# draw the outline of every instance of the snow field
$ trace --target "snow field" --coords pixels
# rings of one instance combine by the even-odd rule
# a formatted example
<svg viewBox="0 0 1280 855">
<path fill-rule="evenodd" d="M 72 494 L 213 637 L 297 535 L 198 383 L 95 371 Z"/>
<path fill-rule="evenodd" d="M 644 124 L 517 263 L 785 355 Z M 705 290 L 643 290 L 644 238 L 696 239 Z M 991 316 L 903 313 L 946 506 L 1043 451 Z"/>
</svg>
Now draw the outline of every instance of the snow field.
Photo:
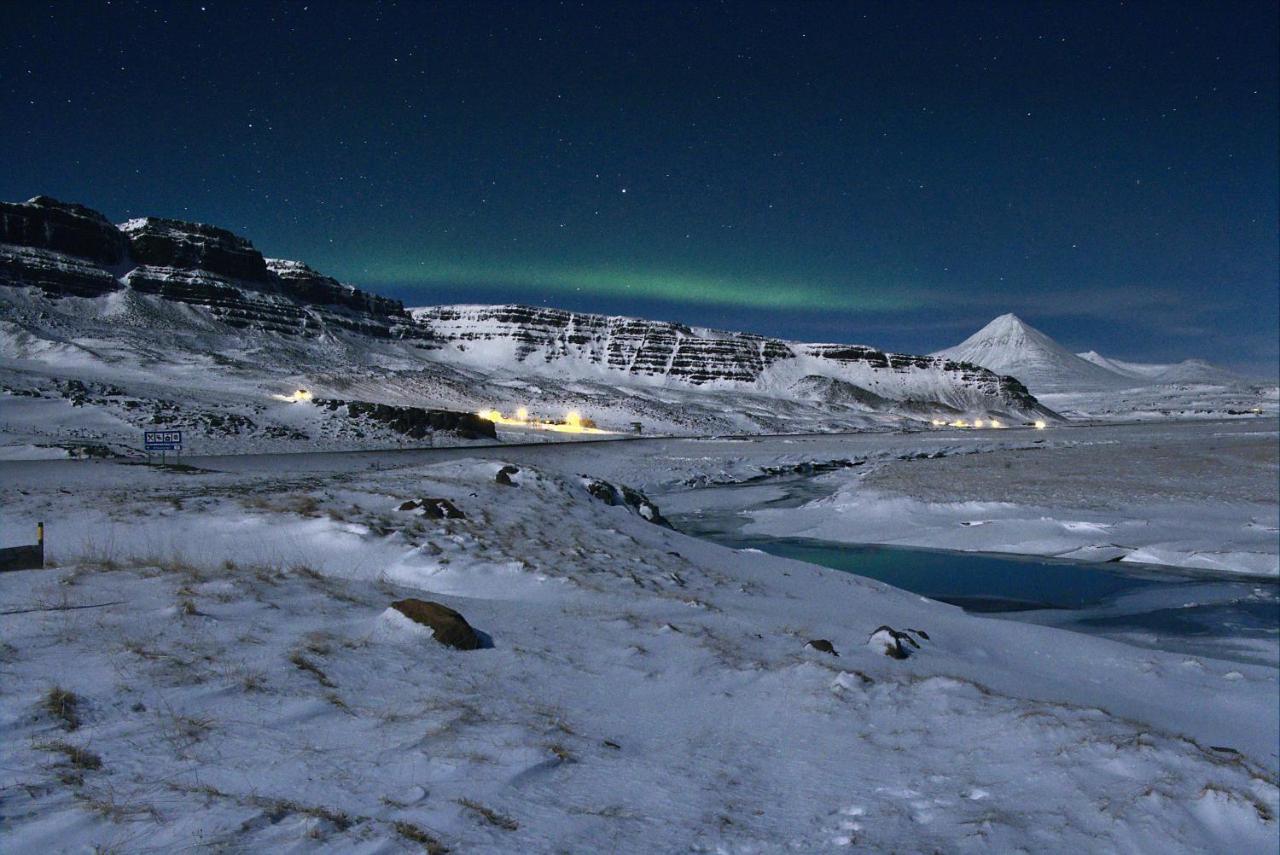
<svg viewBox="0 0 1280 855">
<path fill-rule="evenodd" d="M 1276 851 L 1275 669 L 1168 655 L 1039 627 L 982 619 L 854 576 L 690 539 L 590 498 L 575 474 L 520 463 L 513 487 L 495 483 L 500 460 L 463 459 L 376 471 L 352 464 L 339 471 L 169 472 L 98 463 L 2 491 L 7 520 L 40 513 L 69 532 L 50 542 L 56 568 L 0 576 L 8 613 L 0 649 L 0 807 L 13 851 L 103 848 L 165 852 L 189 846 L 261 851 L 820 851 L 854 848 L 905 851 Z M 441 600 L 493 638 L 493 648 L 465 653 L 445 648 L 385 611 L 406 595 Z M 890 660 L 865 644 L 881 623 L 926 629 L 932 640 L 907 661 Z M 421 497 L 448 497 L 468 518 L 435 521 L 398 506 Z M 47 703 L 54 687 L 74 694 L 75 729 Z M 831 639 L 839 657 L 804 648 L 813 638 Z"/>
</svg>

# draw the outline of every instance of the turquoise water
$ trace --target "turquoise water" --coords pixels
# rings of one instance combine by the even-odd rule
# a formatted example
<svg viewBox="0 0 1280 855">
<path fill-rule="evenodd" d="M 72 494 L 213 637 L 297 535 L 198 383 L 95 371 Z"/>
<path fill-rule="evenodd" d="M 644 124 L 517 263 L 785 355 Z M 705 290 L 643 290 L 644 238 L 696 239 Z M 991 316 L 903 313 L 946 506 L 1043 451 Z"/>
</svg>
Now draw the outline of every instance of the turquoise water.
<svg viewBox="0 0 1280 855">
<path fill-rule="evenodd" d="M 672 520 L 680 530 L 736 549 L 749 548 L 866 577 L 980 614 L 1047 625 L 1104 636 L 1147 647 L 1280 667 L 1280 585 L 1272 581 L 1189 573 L 1141 565 L 1099 564 L 1025 557 L 742 535 L 737 529 L 741 519 L 690 517 Z"/>
<path fill-rule="evenodd" d="M 870 577 L 924 596 L 963 606 L 972 611 L 994 612 L 1039 609 L 1078 609 L 1104 602 L 1118 595 L 1162 584 L 1158 581 L 1105 569 L 1106 565 L 1040 561 L 978 553 L 964 553 L 872 545 L 848 545 L 798 539 L 739 538 L 739 546 L 758 548 L 765 552 Z"/>
</svg>

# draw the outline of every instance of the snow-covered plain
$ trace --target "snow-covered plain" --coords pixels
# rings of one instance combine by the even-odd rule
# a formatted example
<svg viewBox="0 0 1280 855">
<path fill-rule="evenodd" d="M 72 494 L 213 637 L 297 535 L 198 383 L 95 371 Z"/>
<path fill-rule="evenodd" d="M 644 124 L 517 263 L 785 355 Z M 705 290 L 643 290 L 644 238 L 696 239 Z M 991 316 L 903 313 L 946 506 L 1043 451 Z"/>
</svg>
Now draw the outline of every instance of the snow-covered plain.
<svg viewBox="0 0 1280 855">
<path fill-rule="evenodd" d="M 591 496 L 581 474 L 647 489 L 668 512 L 762 503 L 803 465 L 848 459 L 820 478 L 822 491 L 893 490 L 924 506 L 938 503 L 925 486 L 946 483 L 967 503 L 1004 483 L 1008 505 L 1047 508 L 1062 521 L 1115 525 L 1156 504 L 1148 494 L 1124 507 L 1108 469 L 1185 429 L 1226 449 L 1222 458 L 1138 481 L 1188 511 L 1250 505 L 1259 525 L 1274 527 L 1275 493 L 1254 493 L 1275 457 L 1251 456 L 1247 427 L 1275 446 L 1275 422 L 1166 427 L 1158 441 L 1121 427 L 964 434 L 637 441 L 534 447 L 202 458 L 179 470 L 97 460 L 0 462 L 5 544 L 21 542 L 37 518 L 48 523 L 50 569 L 5 574 L 0 657 L 0 808 L 8 850 L 170 851 L 189 847 L 253 851 L 830 851 L 1277 851 L 1278 669 L 1144 649 L 1051 628 L 979 617 L 859 577 L 687 537 Z M 445 602 L 492 639 L 492 648 L 466 652 L 446 648 L 386 611 L 406 595 Z M 928 633 L 916 655 L 899 662 L 866 642 L 881 624 Z M 1093 470 L 1101 499 L 1080 508 L 1089 490 L 1068 488 L 1085 448 L 1118 450 Z M 399 505 L 425 496 L 451 499 L 467 519 L 432 520 Z M 1250 535 L 1209 511 L 1199 515 L 1223 543 L 1255 549 Z M 520 467 L 509 487 L 494 480 L 504 462 Z M 829 639 L 839 657 L 805 646 L 812 639 Z M 1031 482 L 1064 485 L 1062 493 L 1039 495 Z"/>
<path fill-rule="evenodd" d="M 1077 439 L 974 454 L 957 454 L 900 461 L 853 470 L 828 495 L 796 508 L 754 511 L 747 532 L 845 542 L 880 543 L 1160 565 L 1274 578 L 1280 577 L 1277 440 L 1275 420 L 1244 423 L 1151 424 L 1082 431 L 1061 429 L 1056 435 Z"/>
</svg>

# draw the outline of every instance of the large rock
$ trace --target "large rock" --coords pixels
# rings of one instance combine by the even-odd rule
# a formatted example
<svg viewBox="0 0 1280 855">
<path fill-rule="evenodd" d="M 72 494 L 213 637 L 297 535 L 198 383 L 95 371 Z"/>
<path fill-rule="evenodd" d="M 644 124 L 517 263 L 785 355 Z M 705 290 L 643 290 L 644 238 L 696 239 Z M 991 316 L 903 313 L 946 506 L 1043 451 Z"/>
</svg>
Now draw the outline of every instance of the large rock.
<svg viewBox="0 0 1280 855">
<path fill-rule="evenodd" d="M 124 257 L 126 242 L 119 229 L 98 212 L 81 205 L 61 202 L 48 196 L 37 196 L 24 203 L 0 202 L 0 243 L 50 250 L 108 265 L 118 264 Z"/>
<path fill-rule="evenodd" d="M 441 643 L 462 650 L 474 650 L 482 647 L 481 638 L 460 613 L 440 603 L 411 598 L 393 602 L 390 606 L 409 619 L 432 630 L 434 639 Z"/>
<path fill-rule="evenodd" d="M 648 521 L 666 528 L 673 528 L 668 520 L 663 517 L 657 505 L 643 493 L 625 485 L 615 485 L 609 482 L 583 475 L 581 476 L 583 484 L 592 496 L 608 505 L 625 507 Z"/>
<path fill-rule="evenodd" d="M 909 628 L 905 631 L 898 631 L 887 625 L 881 625 L 868 637 L 868 646 L 892 658 L 901 660 L 909 657 L 913 651 L 921 649 L 920 645 L 913 634 L 925 640 L 929 640 L 929 635 L 923 631 Z"/>
<path fill-rule="evenodd" d="M 120 228 L 129 241 L 129 251 L 134 260 L 144 265 L 201 270 L 235 279 L 265 282 L 271 278 L 263 257 L 248 240 L 224 229 L 208 225 L 154 217 L 146 217 L 127 221 Z"/>
</svg>

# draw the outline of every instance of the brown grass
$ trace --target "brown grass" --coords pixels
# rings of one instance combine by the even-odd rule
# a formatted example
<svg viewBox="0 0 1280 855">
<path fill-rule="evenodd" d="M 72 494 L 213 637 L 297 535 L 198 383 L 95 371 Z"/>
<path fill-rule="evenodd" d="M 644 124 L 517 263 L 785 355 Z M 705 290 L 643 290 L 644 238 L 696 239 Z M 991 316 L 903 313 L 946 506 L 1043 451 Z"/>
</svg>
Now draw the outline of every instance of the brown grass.
<svg viewBox="0 0 1280 855">
<path fill-rule="evenodd" d="M 482 804 L 467 798 L 457 799 L 457 803 L 474 813 L 490 824 L 508 831 L 514 831 L 518 829 L 518 821 L 501 814 Z"/>
<path fill-rule="evenodd" d="M 62 721 L 64 729 L 71 731 L 78 729 L 80 725 L 79 711 L 81 700 L 75 693 L 58 686 L 54 686 L 49 689 L 43 700 L 43 707 L 49 714 Z"/>
</svg>

